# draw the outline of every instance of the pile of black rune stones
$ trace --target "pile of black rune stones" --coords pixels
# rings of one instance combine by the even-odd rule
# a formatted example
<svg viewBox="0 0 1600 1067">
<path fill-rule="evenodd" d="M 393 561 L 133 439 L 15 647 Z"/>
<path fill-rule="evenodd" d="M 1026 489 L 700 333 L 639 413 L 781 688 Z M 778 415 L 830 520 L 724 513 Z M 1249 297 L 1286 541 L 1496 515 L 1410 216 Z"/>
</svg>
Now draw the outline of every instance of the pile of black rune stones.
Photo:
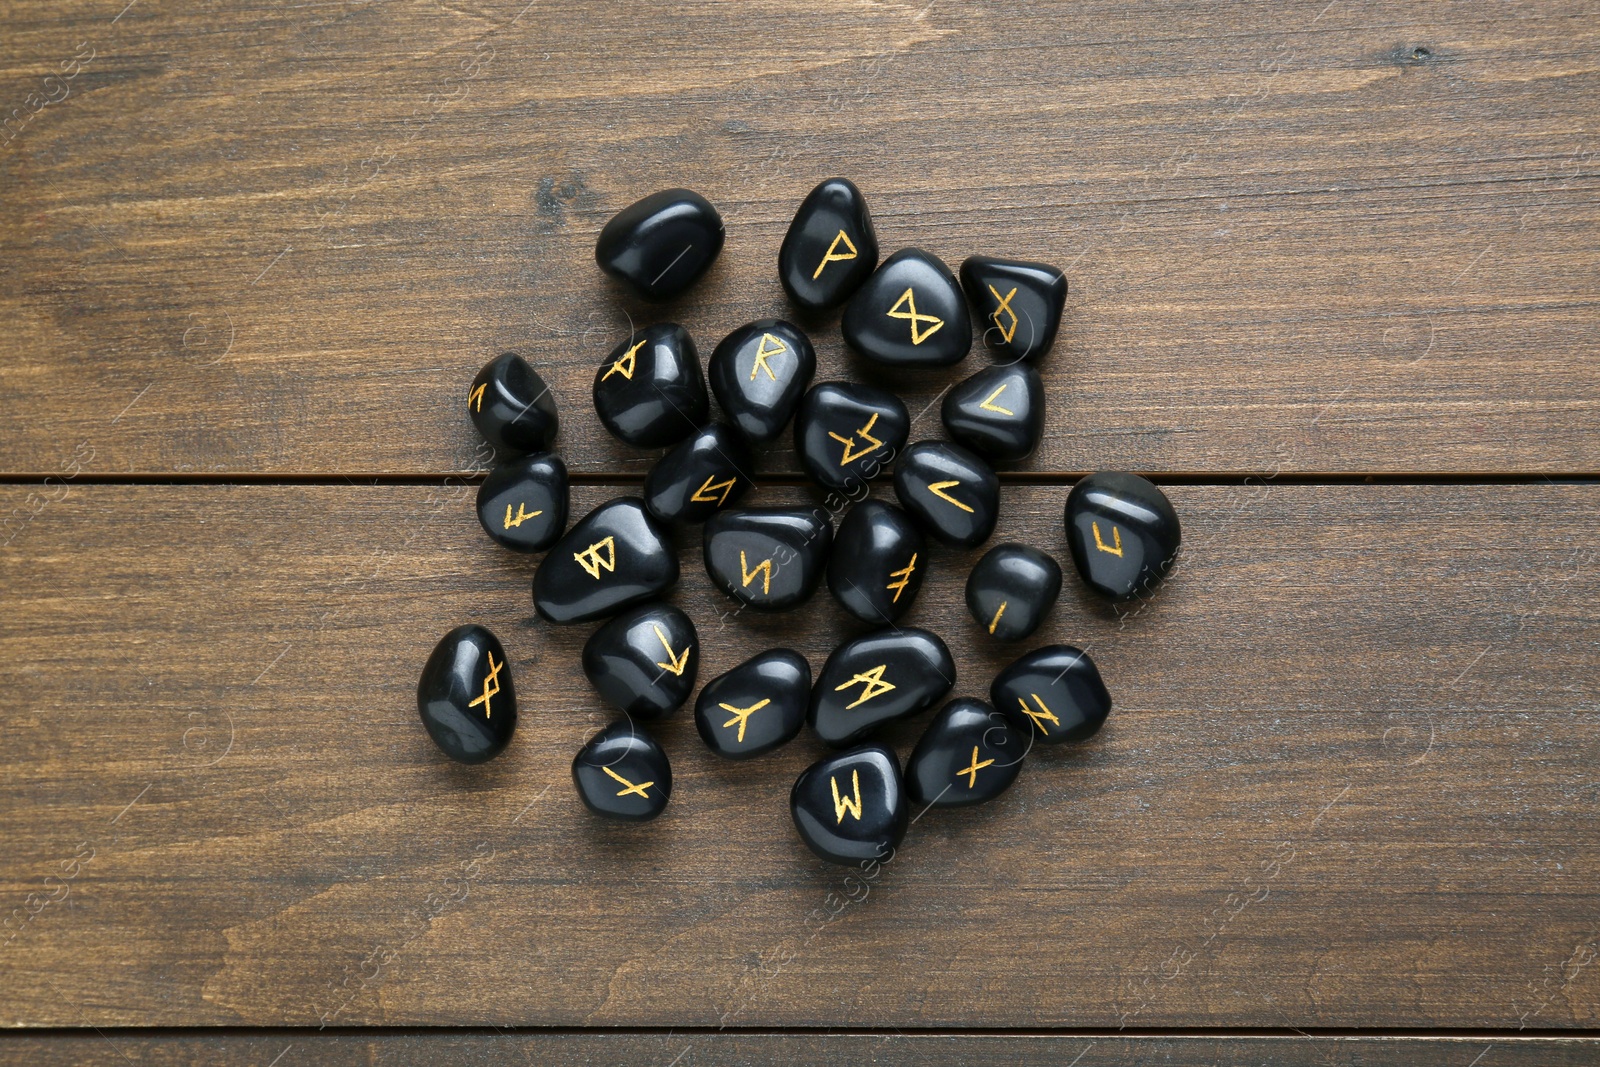
<svg viewBox="0 0 1600 1067">
<path fill-rule="evenodd" d="M 640 448 L 668 448 L 644 481 L 643 494 L 606 501 L 567 529 L 568 477 L 562 459 L 547 450 L 559 425 L 555 403 L 540 376 L 517 354 L 504 354 L 481 369 L 467 393 L 468 415 L 501 458 L 477 495 L 477 515 L 491 539 L 516 552 L 546 551 L 531 586 L 537 612 L 554 624 L 605 620 L 585 643 L 581 666 L 600 695 L 625 715 L 595 735 L 573 760 L 573 778 L 582 801 L 601 817 L 644 822 L 662 813 L 672 792 L 667 754 L 640 722 L 662 719 L 685 703 L 695 688 L 700 645 L 690 617 L 660 599 L 679 577 L 672 526 L 703 524 L 704 564 L 713 583 L 742 608 L 785 612 L 807 601 L 823 578 L 843 609 L 878 628 L 838 645 L 814 680 L 806 658 L 787 648 L 768 649 L 703 686 L 694 705 L 697 729 L 711 751 L 727 759 L 753 759 L 784 745 L 807 723 L 823 742 L 842 751 L 807 768 L 793 785 L 790 810 L 799 835 L 819 857 L 843 864 L 883 858 L 901 843 L 910 806 L 962 806 L 988 801 L 1011 786 L 1031 745 L 1081 742 L 1097 732 L 1110 711 L 1110 697 L 1089 655 L 1068 645 L 1043 646 L 1020 657 L 992 680 L 989 703 L 965 697 L 944 704 L 902 768 L 892 750 L 867 738 L 884 725 L 928 711 L 952 690 L 956 673 L 951 653 L 937 634 L 894 624 L 916 598 L 927 570 L 926 535 L 952 546 L 977 547 L 995 530 L 1000 500 L 994 464 L 1019 460 L 1034 451 L 1044 424 L 1044 391 L 1034 362 L 1055 340 L 1068 288 L 1061 270 L 1038 263 L 972 255 L 961 266 L 959 284 L 939 257 L 904 247 L 879 263 L 877 238 L 862 194 L 851 181 L 831 178 L 802 201 L 780 249 L 778 275 L 793 304 L 812 312 L 844 306 L 841 327 L 847 345 L 868 360 L 905 370 L 952 365 L 969 354 L 973 313 L 997 361 L 949 390 L 940 413 L 950 440 L 906 443 L 912 421 L 901 399 L 885 389 L 844 381 L 812 383 L 816 356 L 806 333 L 786 320 L 764 319 L 739 327 L 716 345 L 704 375 L 694 342 L 682 326 L 661 322 L 634 331 L 606 355 L 595 374 L 592 399 L 601 422 L 621 441 Z M 1169 570 L 1180 543 L 1179 521 L 1159 488 L 1132 474 L 1099 472 L 1079 480 L 1067 496 L 1064 519 L 1073 563 L 1088 588 L 1117 600 L 1147 591 Z M 465 764 L 489 760 L 509 743 L 516 721 L 515 693 L 503 646 L 487 628 L 468 624 L 446 634 L 427 661 L 417 690 L 421 719 L 441 750 Z M 676 188 L 645 197 L 608 221 L 595 246 L 600 267 L 652 301 L 674 297 L 702 276 L 725 242 L 722 217 L 699 193 Z M 997 640 L 1020 641 L 1035 631 L 1061 591 L 1061 570 L 1050 554 L 1008 542 L 989 549 L 967 578 L 966 604 L 981 628 Z M 835 529 L 826 507 L 738 507 L 753 485 L 751 448 L 778 438 L 790 421 L 807 475 L 836 500 L 857 500 Z M 866 497 L 866 486 L 891 463 L 898 507 Z M 726 420 L 712 422 L 706 377 Z"/>
</svg>

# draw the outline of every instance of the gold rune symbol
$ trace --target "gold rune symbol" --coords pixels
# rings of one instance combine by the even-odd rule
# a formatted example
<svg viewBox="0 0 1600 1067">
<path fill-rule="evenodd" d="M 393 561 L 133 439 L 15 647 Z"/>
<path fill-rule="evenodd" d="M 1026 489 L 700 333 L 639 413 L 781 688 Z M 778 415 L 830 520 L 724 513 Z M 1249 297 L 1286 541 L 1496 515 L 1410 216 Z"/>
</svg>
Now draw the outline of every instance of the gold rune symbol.
<svg viewBox="0 0 1600 1067">
<path fill-rule="evenodd" d="M 723 724 L 724 728 L 738 725 L 737 743 L 743 743 L 747 723 L 750 716 L 770 703 L 770 698 L 764 698 L 758 702 L 746 708 L 740 708 L 725 702 L 719 702 L 719 707 L 732 713 L 734 717 Z"/>
<path fill-rule="evenodd" d="M 691 498 L 691 502 L 714 502 L 721 506 L 737 482 L 737 476 L 729 478 L 725 481 L 712 484 L 714 475 L 710 475 Z M 714 494 L 721 489 L 720 497 L 705 494 Z"/>
<path fill-rule="evenodd" d="M 513 517 L 511 505 L 507 505 L 503 528 L 508 529 L 520 526 L 525 521 L 543 514 L 542 510 L 535 511 L 530 513 L 526 512 L 524 503 L 519 502 L 517 506 L 517 515 Z"/>
<path fill-rule="evenodd" d="M 961 484 L 957 479 L 928 484 L 928 489 L 932 494 L 968 513 L 975 513 L 973 508 L 948 495 L 943 490 L 959 486 Z"/>
<path fill-rule="evenodd" d="M 1036 692 L 1031 694 L 1040 711 L 1036 712 L 1029 708 L 1025 699 L 1018 697 L 1022 712 L 1030 718 L 1041 733 L 1050 733 L 1045 721 L 1060 726 L 1060 721 L 1050 710 Z"/>
<path fill-rule="evenodd" d="M 1113 545 L 1109 546 L 1104 543 L 1101 537 L 1097 522 L 1092 522 L 1092 529 L 1097 550 L 1121 557 L 1123 556 L 1123 548 L 1121 544 L 1120 531 L 1114 524 L 1112 525 L 1113 535 Z"/>
<path fill-rule="evenodd" d="M 771 380 L 778 381 L 777 377 L 767 361 L 769 357 L 785 353 L 790 350 L 783 340 L 768 333 L 764 333 L 759 344 L 750 375 L 750 381 L 754 381 L 759 370 L 765 370 Z M 778 347 L 768 348 L 768 341 Z"/>
<path fill-rule="evenodd" d="M 757 575 L 763 575 L 763 595 L 769 595 L 772 572 L 772 558 L 764 559 L 754 570 L 747 567 L 745 550 L 741 550 L 741 567 L 743 586 L 748 587 Z"/>
<path fill-rule="evenodd" d="M 1010 416 L 1015 414 L 1011 411 L 993 403 L 1006 389 L 1009 383 L 1003 383 L 978 406 L 982 409 Z"/>
<path fill-rule="evenodd" d="M 969 775 L 968 789 L 975 788 L 976 777 L 977 771 L 987 767 L 995 762 L 994 758 L 978 762 L 979 748 L 975 745 L 973 748 L 971 765 L 956 772 L 958 776 L 963 775 Z"/>
<path fill-rule="evenodd" d="M 599 579 L 601 568 L 612 573 L 615 569 L 615 551 L 614 536 L 609 536 L 600 541 L 596 542 L 583 551 L 575 553 L 573 557 L 592 578 Z M 606 555 L 602 558 L 599 549 L 606 548 Z"/>
<path fill-rule="evenodd" d="M 844 816 L 847 811 L 859 821 L 861 817 L 861 800 L 859 782 L 859 773 L 856 769 L 852 771 L 853 796 L 841 796 L 838 789 L 836 778 L 830 777 L 836 816 L 836 824 L 841 823 Z"/>
<path fill-rule="evenodd" d="M 691 649 L 687 646 L 681 654 L 676 654 L 671 647 L 667 637 L 658 625 L 652 624 L 655 632 L 664 647 L 669 658 L 669 662 L 663 663 L 658 661 L 655 665 L 677 676 L 683 675 Z"/>
<path fill-rule="evenodd" d="M 858 673 L 849 680 L 835 687 L 835 691 L 842 691 L 860 683 L 864 685 L 862 695 L 846 706 L 846 710 L 852 709 L 868 700 L 896 688 L 893 684 L 882 679 L 887 664 L 881 664 L 867 672 Z"/>
<path fill-rule="evenodd" d="M 1009 601 L 1002 601 L 993 618 L 988 628 L 988 632 L 993 635 Z"/>
<path fill-rule="evenodd" d="M 486 721 L 491 717 L 491 698 L 499 693 L 498 674 L 505 662 L 496 663 L 492 652 L 486 652 L 490 669 L 489 673 L 485 676 L 483 692 L 480 696 L 469 702 L 468 708 L 483 704 Z"/>
<path fill-rule="evenodd" d="M 648 338 L 644 338 L 627 350 L 624 354 L 615 361 L 602 377 L 601 381 L 607 380 L 614 374 L 621 374 L 630 381 L 636 368 L 636 355 L 639 349 L 647 343 Z"/>
<path fill-rule="evenodd" d="M 469 405 L 475 404 L 474 410 L 481 413 L 482 400 L 487 387 L 487 381 L 473 389 L 469 395 Z"/>
<path fill-rule="evenodd" d="M 858 253 L 856 248 L 844 229 L 840 229 L 813 275 L 813 281 L 818 278 L 828 263 L 836 261 L 845 261 L 855 259 Z M 839 254 L 834 254 L 842 240 L 849 253 Z"/>
<path fill-rule="evenodd" d="M 1001 330 L 1002 339 L 1008 344 L 1013 340 L 1019 321 L 1014 311 L 1010 308 L 1009 303 L 1018 290 L 1015 286 L 1002 298 L 993 285 L 988 285 L 989 290 L 999 303 L 991 315 L 992 320 L 997 328 Z M 1011 321 L 1009 328 L 1001 325 L 1001 313 L 1008 315 Z"/>
<path fill-rule="evenodd" d="M 829 436 L 845 445 L 844 453 L 839 464 L 842 467 L 874 451 L 882 446 L 882 442 L 869 434 L 879 415 L 875 411 L 864 426 L 858 429 L 848 438 L 829 431 Z M 854 452 L 855 434 L 860 434 L 864 441 L 870 442 L 870 446 Z"/>
<path fill-rule="evenodd" d="M 900 579 L 885 586 L 886 590 L 894 590 L 893 602 L 897 603 L 899 595 L 904 591 L 914 570 L 918 556 L 914 552 L 907 565 L 899 570 L 891 572 L 889 577 Z"/>
<path fill-rule="evenodd" d="M 911 337 L 913 345 L 920 345 L 944 325 L 944 321 L 935 316 L 918 313 L 915 306 L 913 289 L 909 287 L 886 314 L 890 318 L 904 319 L 910 321 Z M 933 325 L 924 330 L 918 330 L 919 322 L 931 322 Z M 906 304 L 908 311 L 902 313 L 897 309 Z"/>
<path fill-rule="evenodd" d="M 646 791 L 649 787 L 655 785 L 654 781 L 649 781 L 636 785 L 607 766 L 601 768 L 608 775 L 626 787 L 615 794 L 619 797 L 633 793 L 645 799 L 650 799 Z"/>
</svg>

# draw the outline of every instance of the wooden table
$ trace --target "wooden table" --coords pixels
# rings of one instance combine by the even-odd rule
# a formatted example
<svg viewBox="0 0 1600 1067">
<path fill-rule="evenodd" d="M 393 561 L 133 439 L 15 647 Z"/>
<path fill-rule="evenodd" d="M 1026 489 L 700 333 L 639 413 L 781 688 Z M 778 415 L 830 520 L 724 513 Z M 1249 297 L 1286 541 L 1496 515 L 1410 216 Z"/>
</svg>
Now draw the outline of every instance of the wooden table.
<svg viewBox="0 0 1600 1067">
<path fill-rule="evenodd" d="M 445 2 L 193 5 L 169 0 L 12 0 L 4 5 L 0 231 L 0 894 L 0 1061 L 38 1063 L 742 1062 L 1576 1064 L 1600 1059 L 1600 537 L 1599 20 L 1591 5 L 1545 0 L 1417 5 L 1358 0 L 1171 4 L 834 0 L 678 4 Z M 1084 594 L 1075 576 L 1039 637 L 1090 648 L 1117 699 L 1109 726 L 1087 747 L 1036 754 L 1011 793 L 987 808 L 919 817 L 896 861 L 865 881 L 806 854 L 786 812 L 788 784 L 822 749 L 809 736 L 752 765 L 717 761 L 682 714 L 661 729 L 678 781 L 669 813 L 647 828 L 598 825 L 572 793 L 570 756 L 609 716 L 576 667 L 586 628 L 542 624 L 527 595 L 533 564 L 488 542 L 470 507 L 486 458 L 462 410 L 470 376 L 502 349 L 527 354 L 557 393 L 577 512 L 633 488 L 654 459 L 606 437 L 587 399 L 595 365 L 632 322 L 671 317 L 708 346 L 743 321 L 787 312 L 774 261 L 793 208 L 814 182 L 840 173 L 867 191 L 883 246 L 1039 258 L 1065 268 L 1072 288 L 1062 337 L 1046 364 L 1050 428 L 1037 455 L 1005 474 L 1000 531 L 1066 558 L 1059 508 L 1082 471 L 1136 469 L 1166 486 L 1186 526 L 1182 564 L 1156 595 L 1116 611 Z M 501 634 L 523 699 L 523 726 L 504 757 L 477 769 L 448 765 L 419 728 L 412 690 L 427 649 L 450 626 L 474 619 Z M 729 244 L 705 282 L 665 310 L 635 304 L 596 271 L 591 248 L 603 220 L 639 195 L 692 185 L 724 210 Z M 701 627 L 706 680 L 763 647 L 790 643 L 817 663 L 851 626 L 826 594 L 792 616 L 725 618 L 689 530 L 676 600 Z M 960 589 L 976 553 L 940 551 L 910 621 L 946 637 L 970 696 L 1021 649 L 996 646 L 965 614 Z M 934 398 L 987 359 L 890 379 L 918 415 L 913 437 L 940 435 Z M 764 454 L 757 503 L 812 500 L 786 443 Z M 871 377 L 827 319 L 810 320 L 822 377 Z"/>
</svg>

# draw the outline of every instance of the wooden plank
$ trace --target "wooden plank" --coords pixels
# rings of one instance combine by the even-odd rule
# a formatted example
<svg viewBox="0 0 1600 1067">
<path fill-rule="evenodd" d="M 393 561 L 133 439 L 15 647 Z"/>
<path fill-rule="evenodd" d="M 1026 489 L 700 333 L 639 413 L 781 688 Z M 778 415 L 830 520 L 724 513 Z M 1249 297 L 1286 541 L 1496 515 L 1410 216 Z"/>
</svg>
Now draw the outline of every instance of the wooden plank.
<svg viewBox="0 0 1600 1067">
<path fill-rule="evenodd" d="M 630 322 L 660 315 L 684 321 L 706 350 L 740 322 L 785 311 L 774 256 L 793 207 L 815 180 L 844 171 L 868 190 L 885 248 L 922 244 L 954 263 L 975 250 L 1061 263 L 1073 286 L 1063 339 L 1050 362 L 1050 432 L 1030 471 L 1600 471 L 1600 380 L 1594 375 L 1600 214 L 1593 135 L 1598 24 L 1577 2 L 1437 3 L 1422 10 L 1365 0 L 1140 5 L 1040 2 L 1005 9 L 923 3 L 681 3 L 647 18 L 610 3 L 529 6 L 519 0 L 218 10 L 154 1 L 11 3 L 0 85 L 15 111 L 0 151 L 0 315 L 0 472 L 59 473 L 82 441 L 97 472 L 450 472 L 482 467 L 461 408 L 471 373 L 503 348 L 524 350 L 547 373 L 568 419 L 561 446 L 576 471 L 642 471 L 651 460 L 608 439 L 588 411 L 593 368 Z M 688 302 L 656 310 L 622 298 L 592 264 L 593 238 L 607 216 L 651 189 L 688 183 L 723 206 L 731 238 L 722 262 Z M 827 319 L 813 323 L 823 376 L 868 376 Z M 918 412 L 963 371 L 894 377 Z M 793 455 L 778 447 L 766 469 L 793 471 Z M 916 429 L 934 435 L 936 409 Z"/>
<path fill-rule="evenodd" d="M 527 598 L 531 564 L 488 543 L 459 487 L 68 486 L 62 498 L 29 504 L 37 488 L 0 488 L 0 514 L 31 508 L 0 550 L 0 732 L 1 1024 L 38 1026 L 347 1024 L 926 1027 L 1593 1027 L 1600 1007 L 1595 848 L 1600 486 L 1172 488 L 1186 531 L 1183 563 L 1154 598 L 1119 617 L 1081 595 L 1074 579 L 1038 641 L 1069 639 L 1093 650 L 1118 704 L 1101 738 L 1076 752 L 1041 752 L 1001 803 L 917 820 L 898 859 L 866 878 L 816 862 L 797 842 L 785 806 L 790 781 L 821 749 L 809 736 L 751 765 L 716 761 L 682 713 L 659 730 L 676 768 L 672 808 L 648 827 L 598 825 L 575 800 L 567 766 L 584 738 L 609 718 L 576 668 L 586 630 L 539 623 Z M 430 645 L 445 628 L 475 618 L 501 634 L 524 702 L 522 728 L 503 758 L 477 769 L 448 765 L 415 721 L 413 684 Z M 704 680 L 771 644 L 790 643 L 817 663 L 850 626 L 826 594 L 801 613 L 724 617 L 688 534 L 678 600 L 701 627 Z M 965 613 L 959 590 L 974 553 L 938 552 L 909 624 L 931 626 L 953 646 L 960 694 L 976 694 L 1017 650 L 992 647 Z M 1008 488 L 999 537 L 1028 540 L 1064 558 L 1059 488 Z M 799 490 L 762 489 L 761 503 L 800 499 Z M 614 490 L 580 489 L 579 512 Z M 904 755 L 920 723 L 891 735 Z"/>
</svg>

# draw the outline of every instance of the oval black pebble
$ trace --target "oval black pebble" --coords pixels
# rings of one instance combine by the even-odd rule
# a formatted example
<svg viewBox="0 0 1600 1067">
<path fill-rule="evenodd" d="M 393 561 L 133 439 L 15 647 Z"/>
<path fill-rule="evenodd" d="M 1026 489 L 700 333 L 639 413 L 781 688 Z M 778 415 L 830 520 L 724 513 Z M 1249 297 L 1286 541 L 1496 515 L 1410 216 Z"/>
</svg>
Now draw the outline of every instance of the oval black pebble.
<svg viewBox="0 0 1600 1067">
<path fill-rule="evenodd" d="M 669 189 L 649 195 L 617 213 L 602 229 L 595 247 L 596 260 L 602 270 L 630 285 L 642 298 L 655 301 L 667 300 L 685 290 L 701 277 L 721 251 L 725 236 L 723 221 L 714 206 L 701 195 L 686 189 Z"/>
<path fill-rule="evenodd" d="M 1070 645 L 1048 645 L 1027 653 L 1002 670 L 993 681 L 990 692 L 992 703 L 1026 736 L 1030 731 L 1039 742 L 1049 745 L 1087 740 L 1101 728 L 1111 709 L 1111 698 L 1095 665 L 1086 653 Z"/>
<path fill-rule="evenodd" d="M 616 438 L 636 447 L 653 448 L 674 444 L 699 428 L 707 419 L 709 404 L 705 381 L 692 338 L 683 327 L 673 323 L 658 323 L 631 334 L 609 353 L 596 372 L 593 389 L 594 407 L 603 424 Z"/>
<path fill-rule="evenodd" d="M 820 859 L 839 864 L 856 864 L 871 861 L 888 862 L 903 839 L 910 819 L 903 780 L 895 754 L 883 745 L 871 744 L 820 760 L 801 773 L 790 792 L 791 815 L 801 839 Z"/>
<path fill-rule="evenodd" d="M 476 498 L 476 512 L 481 525 L 491 538 L 504 547 L 521 552 L 533 552 L 545 549 L 559 537 L 566 525 L 569 495 L 568 475 L 563 460 L 551 453 L 540 453 L 500 464 L 492 470 L 481 485 Z"/>
<path fill-rule="evenodd" d="M 840 645 L 829 657 L 812 689 L 807 721 L 823 742 L 835 747 L 849 745 L 880 726 L 919 714 L 939 702 L 955 683 L 955 664 L 945 643 L 934 633 L 915 628 L 886 628 L 863 635 Z"/>
<path fill-rule="evenodd" d="M 659 816 L 668 804 L 672 785 L 670 764 L 664 751 L 656 740 L 641 727 L 626 719 L 613 722 L 588 741 L 573 760 L 572 773 L 579 795 L 589 810 L 603 817 L 624 821 L 643 822 Z"/>
<path fill-rule="evenodd" d="M 1024 459 L 1036 449 L 1044 428 L 1045 400 L 1041 376 L 1030 364 L 1019 362 L 985 368 L 952 388 L 946 396 L 941 409 L 942 422 L 952 438 L 992 462 L 1010 462 Z"/>
<path fill-rule="evenodd" d="M 582 652 L 582 670 L 603 699 L 634 718 L 649 720 L 662 718 L 681 706 L 695 687 L 700 648 L 695 627 L 687 615 L 674 606 L 659 603 L 639 606 L 619 614 L 598 628 L 587 641 Z"/>
<path fill-rule="evenodd" d="M 923 441 L 909 447 L 898 463 L 894 477 L 895 492 L 902 506 L 940 541 L 953 546 L 976 547 L 991 535 L 998 519 L 999 479 L 991 467 L 965 448 L 941 442 Z"/>
<path fill-rule="evenodd" d="M 907 410 L 898 396 L 885 390 L 846 382 L 821 382 L 809 390 L 801 401 L 795 421 L 795 446 L 806 472 L 823 489 L 852 493 L 864 488 L 866 483 L 885 470 L 905 445 L 911 421 Z"/>
<path fill-rule="evenodd" d="M 1057 600 L 1062 582 L 1062 570 L 1052 557 L 1030 546 L 1014 543 L 1003 543 L 992 548 L 982 557 L 969 574 L 966 587 L 966 604 L 974 619 L 992 636 L 1000 640 L 1020 640 L 1034 633 Z"/>
<path fill-rule="evenodd" d="M 822 575 L 833 536 L 832 522 L 821 507 L 773 507 L 725 510 L 715 515 L 704 525 L 704 556 L 707 572 L 716 585 L 736 601 L 759 610 L 780 611 L 794 607 L 810 597 Z"/>
<path fill-rule="evenodd" d="M 572 528 L 540 562 L 532 583 L 532 594 L 537 613 L 553 623 L 572 623 L 598 619 L 661 594 L 678 580 L 677 555 L 639 498 L 623 497 L 599 505 Z"/>
<path fill-rule="evenodd" d="M 867 205 L 859 189 L 847 179 L 833 178 L 820 183 L 802 201 L 783 240 L 778 259 L 780 281 L 793 303 L 812 311 L 837 307 L 856 291 L 877 265 L 879 249 Z"/>
<path fill-rule="evenodd" d="M 884 261 L 849 301 L 840 324 L 845 339 L 852 348 L 874 361 L 892 366 L 935 367 L 956 363 L 966 356 L 971 346 L 971 325 L 965 300 L 947 266 L 937 256 L 913 247 L 898 251 Z"/>
<path fill-rule="evenodd" d="M 811 682 L 811 670 L 805 658 L 793 650 L 779 648 L 762 652 L 705 685 L 696 700 L 695 719 L 698 731 L 711 752 L 728 759 L 745 760 L 773 751 L 795 737 L 805 720 Z"/>
<path fill-rule="evenodd" d="M 479 433 L 498 451 L 511 456 L 546 450 L 557 433 L 559 422 L 554 398 L 544 381 L 521 356 L 508 352 L 487 363 L 474 378 L 467 397 L 468 413 Z"/>
<path fill-rule="evenodd" d="M 828 563 L 827 574 L 829 589 L 838 602 L 850 613 L 865 622 L 881 625 L 897 620 L 914 602 L 929 565 L 924 535 L 903 511 L 889 504 L 868 498 L 855 505 L 841 522 Z"/>
<path fill-rule="evenodd" d="M 753 442 L 767 442 L 778 436 L 793 415 L 814 374 L 816 362 L 813 346 L 805 333 L 793 324 L 777 319 L 761 319 L 734 330 L 717 345 L 708 364 L 711 389 L 731 422 Z"/>
<path fill-rule="evenodd" d="M 1118 472 L 1096 472 L 1076 482 L 1065 504 L 1064 519 L 1071 556 L 1084 582 L 1094 591 L 1113 599 L 1124 599 L 1152 589 L 1169 570 L 1180 547 L 1181 531 L 1178 517 L 1169 500 L 1153 483 L 1136 475 Z"/>
<path fill-rule="evenodd" d="M 459 762 L 471 764 L 483 763 L 500 753 L 512 738 L 517 718 L 515 691 L 502 644 L 488 629 L 470 623 L 450 630 L 436 645 L 425 664 L 417 688 L 418 713 L 431 738 L 446 755 Z"/>
<path fill-rule="evenodd" d="M 972 255 L 960 266 L 961 283 L 976 310 L 985 343 L 994 352 L 1010 361 L 1035 359 L 1050 349 L 1056 337 L 1068 289 L 1064 274 L 1055 267 L 1040 263 Z"/>
<path fill-rule="evenodd" d="M 962 698 L 949 703 L 933 718 L 908 760 L 905 776 L 910 798 L 919 805 L 938 807 L 968 807 L 991 800 L 1009 788 L 1019 775 L 1028 746 L 1027 735 L 1016 731 L 1007 718 L 979 700 Z"/>
<path fill-rule="evenodd" d="M 750 450 L 743 437 L 724 424 L 716 423 L 705 427 L 667 452 L 652 468 L 644 482 L 644 498 L 651 515 L 664 522 L 700 523 L 725 506 L 736 503 L 753 485 L 753 462 Z"/>
</svg>

